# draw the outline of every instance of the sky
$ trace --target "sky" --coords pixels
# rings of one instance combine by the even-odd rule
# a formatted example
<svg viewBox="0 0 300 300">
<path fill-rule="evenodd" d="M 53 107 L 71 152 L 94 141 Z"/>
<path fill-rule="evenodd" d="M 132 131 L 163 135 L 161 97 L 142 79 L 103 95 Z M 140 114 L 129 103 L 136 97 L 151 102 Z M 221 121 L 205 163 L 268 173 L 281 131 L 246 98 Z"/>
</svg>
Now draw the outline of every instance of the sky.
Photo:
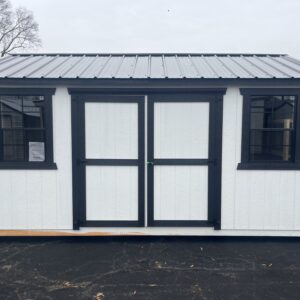
<svg viewBox="0 0 300 300">
<path fill-rule="evenodd" d="M 36 52 L 100 53 L 115 52 L 119 53 L 128 52 L 142 52 L 229 53 L 285 53 L 300 58 L 300 0 L 295 0 L 11 0 L 13 7 L 23 6 L 32 11 L 40 27 L 40 36 L 42 40 L 42 47 Z"/>
</svg>

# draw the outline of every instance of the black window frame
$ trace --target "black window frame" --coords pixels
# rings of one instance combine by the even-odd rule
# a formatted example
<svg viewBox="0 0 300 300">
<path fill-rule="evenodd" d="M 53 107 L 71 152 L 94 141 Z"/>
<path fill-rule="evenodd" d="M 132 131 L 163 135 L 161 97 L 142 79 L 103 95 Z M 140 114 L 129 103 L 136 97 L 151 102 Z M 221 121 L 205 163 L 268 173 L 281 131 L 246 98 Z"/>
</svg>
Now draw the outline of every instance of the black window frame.
<svg viewBox="0 0 300 300">
<path fill-rule="evenodd" d="M 240 92 L 243 97 L 242 129 L 241 161 L 236 168 L 239 170 L 300 170 L 300 89 L 292 88 L 241 88 Z M 250 129 L 251 107 L 251 96 L 295 96 L 294 128 L 294 132 L 293 136 L 294 140 L 293 146 L 291 149 L 292 161 L 260 161 L 250 162 Z"/>
<path fill-rule="evenodd" d="M 44 97 L 44 117 L 45 139 L 45 161 L 39 161 L 35 162 L 29 161 L 5 161 L 1 160 L 3 155 L 0 155 L 0 169 L 44 169 L 46 170 L 57 169 L 57 166 L 53 159 L 53 121 L 52 98 L 56 89 L 54 88 L 0 88 L 0 96 L 42 96 Z M 0 138 L 2 141 L 2 130 L 0 130 Z M 0 152 L 3 151 L 1 147 Z"/>
</svg>

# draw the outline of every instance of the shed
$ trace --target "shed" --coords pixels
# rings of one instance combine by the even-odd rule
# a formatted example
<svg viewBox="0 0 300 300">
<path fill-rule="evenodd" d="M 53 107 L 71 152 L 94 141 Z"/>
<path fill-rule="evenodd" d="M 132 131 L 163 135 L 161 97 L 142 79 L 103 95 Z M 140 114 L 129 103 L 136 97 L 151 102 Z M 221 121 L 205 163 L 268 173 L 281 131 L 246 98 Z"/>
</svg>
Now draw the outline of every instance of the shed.
<svg viewBox="0 0 300 300">
<path fill-rule="evenodd" d="M 195 54 L 173 53 L 55 54 L 14 54 L 0 59 L 0 235 L 189 235 L 300 236 L 300 60 L 281 54 Z"/>
</svg>

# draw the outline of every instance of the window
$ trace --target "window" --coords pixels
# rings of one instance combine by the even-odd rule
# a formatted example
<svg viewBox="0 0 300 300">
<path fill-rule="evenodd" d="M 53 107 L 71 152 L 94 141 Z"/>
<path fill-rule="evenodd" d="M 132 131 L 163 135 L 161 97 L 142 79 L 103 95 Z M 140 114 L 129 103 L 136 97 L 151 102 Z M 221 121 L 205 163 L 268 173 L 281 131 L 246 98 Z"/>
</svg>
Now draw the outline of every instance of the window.
<svg viewBox="0 0 300 300">
<path fill-rule="evenodd" d="M 243 121 L 242 144 L 242 157 L 241 162 L 238 167 L 240 169 L 298 169 L 300 165 L 299 145 L 300 141 L 300 137 L 295 132 L 299 132 L 297 118 L 299 107 L 298 102 L 299 96 L 299 90 L 294 89 L 241 89 L 241 92 L 244 97 L 243 104 Z"/>
<path fill-rule="evenodd" d="M 56 168 L 53 162 L 52 129 L 52 101 L 53 89 L 15 90 L 6 90 L 0 89 L 0 168 Z"/>
</svg>

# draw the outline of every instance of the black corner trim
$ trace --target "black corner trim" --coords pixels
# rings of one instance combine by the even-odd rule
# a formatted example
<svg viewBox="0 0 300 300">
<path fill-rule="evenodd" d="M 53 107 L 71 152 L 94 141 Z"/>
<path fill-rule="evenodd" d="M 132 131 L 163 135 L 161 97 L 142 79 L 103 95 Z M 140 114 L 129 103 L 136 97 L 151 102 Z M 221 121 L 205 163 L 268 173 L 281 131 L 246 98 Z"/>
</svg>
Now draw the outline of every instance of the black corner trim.
<svg viewBox="0 0 300 300">
<path fill-rule="evenodd" d="M 265 163 L 238 163 L 237 168 L 237 170 L 300 170 L 300 163 L 289 163 L 281 162 L 283 163 L 267 162 L 269 163 L 263 162 Z"/>
<path fill-rule="evenodd" d="M 0 162 L 0 170 L 45 170 L 56 170 L 58 169 L 56 163 L 38 162 Z"/>
</svg>

